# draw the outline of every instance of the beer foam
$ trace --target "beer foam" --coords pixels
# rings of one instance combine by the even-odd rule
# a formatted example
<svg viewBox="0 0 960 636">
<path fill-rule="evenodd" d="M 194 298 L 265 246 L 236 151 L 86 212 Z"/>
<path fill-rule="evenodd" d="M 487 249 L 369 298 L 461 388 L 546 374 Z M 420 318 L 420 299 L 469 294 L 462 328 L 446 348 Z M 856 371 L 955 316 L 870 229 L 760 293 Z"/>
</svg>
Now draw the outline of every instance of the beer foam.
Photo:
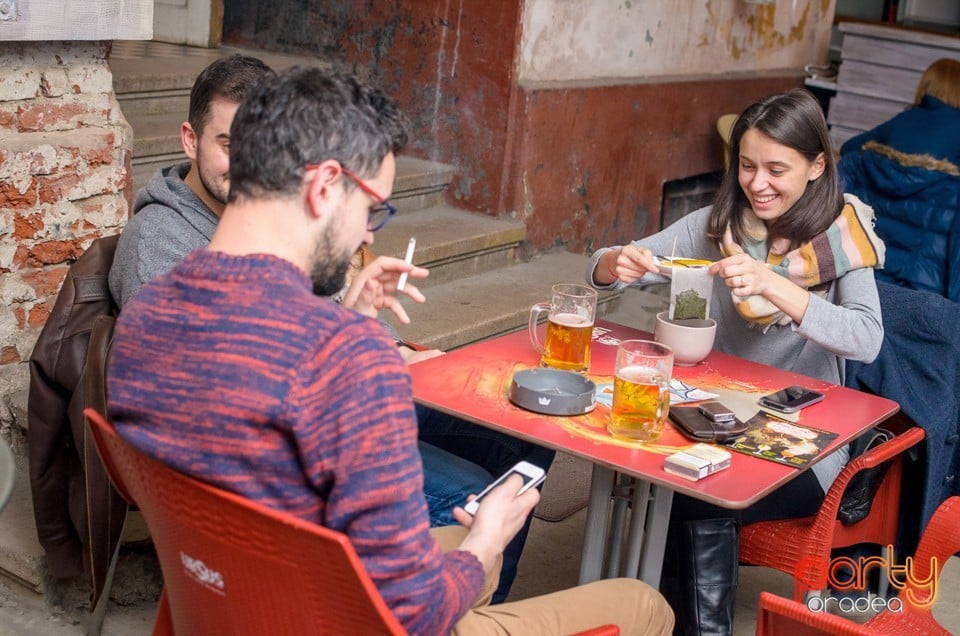
<svg viewBox="0 0 960 636">
<path fill-rule="evenodd" d="M 627 381 L 639 384 L 658 384 L 657 379 L 660 375 L 657 369 L 644 366 L 634 365 L 621 368 L 617 373 L 617 377 Z"/>
<path fill-rule="evenodd" d="M 586 327 L 592 324 L 588 318 L 574 313 L 557 313 L 549 316 L 549 321 L 561 326 L 574 327 Z"/>
</svg>

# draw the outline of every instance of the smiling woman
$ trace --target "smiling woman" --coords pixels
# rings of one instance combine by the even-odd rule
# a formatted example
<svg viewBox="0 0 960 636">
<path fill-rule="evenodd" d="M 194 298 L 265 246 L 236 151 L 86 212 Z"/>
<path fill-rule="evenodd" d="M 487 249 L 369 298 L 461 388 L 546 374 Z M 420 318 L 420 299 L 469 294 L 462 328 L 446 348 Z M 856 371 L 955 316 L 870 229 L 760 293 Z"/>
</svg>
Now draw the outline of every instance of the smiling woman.
<svg viewBox="0 0 960 636">
<path fill-rule="evenodd" d="M 841 385 L 845 359 L 868 361 L 875 359 L 883 337 L 873 267 L 883 264 L 884 246 L 872 230 L 873 211 L 855 197 L 839 192 L 837 167 L 824 116 L 814 96 L 800 89 L 758 100 L 735 119 L 730 138 L 730 160 L 713 205 L 692 212 L 659 233 L 625 245 L 600 249 L 592 256 L 587 280 L 598 289 L 617 289 L 654 280 L 651 275 L 670 270 L 656 254 L 682 254 L 685 259 L 703 259 L 710 275 L 719 275 L 724 284 L 713 284 L 708 313 L 718 323 L 714 347 L 721 351 Z M 736 587 L 738 523 L 813 515 L 848 456 L 845 450 L 829 455 L 797 479 L 744 511 L 723 510 L 684 496 L 674 497 L 662 590 L 674 608 L 683 633 L 730 634 L 732 629 L 732 603 Z M 718 585 L 700 588 L 694 581 L 710 579 Z"/>
</svg>

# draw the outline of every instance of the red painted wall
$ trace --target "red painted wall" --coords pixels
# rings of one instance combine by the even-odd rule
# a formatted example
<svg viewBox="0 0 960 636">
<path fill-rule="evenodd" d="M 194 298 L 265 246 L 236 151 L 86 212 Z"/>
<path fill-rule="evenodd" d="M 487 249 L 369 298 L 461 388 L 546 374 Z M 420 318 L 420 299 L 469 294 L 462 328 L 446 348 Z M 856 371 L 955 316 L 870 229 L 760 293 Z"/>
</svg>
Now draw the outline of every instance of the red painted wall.
<svg viewBox="0 0 960 636">
<path fill-rule="evenodd" d="M 560 245 L 573 252 L 589 252 L 597 248 L 645 236 L 660 229 L 661 201 L 664 182 L 722 170 L 722 143 L 716 130 L 716 119 L 726 112 L 739 112 L 754 99 L 801 85 L 802 78 L 792 76 L 775 78 L 727 79 L 573 88 L 521 88 L 515 128 L 520 136 L 512 163 L 512 179 L 505 184 L 509 209 L 516 210 L 527 226 L 527 240 L 538 250 Z"/>
<path fill-rule="evenodd" d="M 423 0 L 393 4 L 366 0 L 311 0 L 307 5 L 291 0 L 264 3 L 253 0 L 225 0 L 224 42 L 295 52 L 310 52 L 330 59 L 333 64 L 368 74 L 396 99 L 411 119 L 413 135 L 407 154 L 455 165 L 460 173 L 447 192 L 451 204 L 492 215 L 514 215 L 526 221 L 530 246 L 538 250 L 561 246 L 577 253 L 644 235 L 659 229 L 662 186 L 666 181 L 714 171 L 721 168 L 722 153 L 714 122 L 721 113 L 739 111 L 754 98 L 802 84 L 799 76 L 740 79 L 723 78 L 593 87 L 576 86 L 524 87 L 517 84 L 515 63 L 522 3 L 515 0 Z"/>
<path fill-rule="evenodd" d="M 504 162 L 509 107 L 522 3 L 512 0 L 471 1 L 467 0 L 424 0 L 386 3 L 367 0 L 313 0 L 304 8 L 302 1 L 282 0 L 266 3 L 249 0 L 225 0 L 224 42 L 269 49 L 320 54 L 337 66 L 359 70 L 361 75 L 368 74 L 397 100 L 411 121 L 413 135 L 405 153 L 458 166 L 459 174 L 449 191 L 452 202 L 465 208 L 492 213 L 499 212 L 499 183 Z"/>
</svg>

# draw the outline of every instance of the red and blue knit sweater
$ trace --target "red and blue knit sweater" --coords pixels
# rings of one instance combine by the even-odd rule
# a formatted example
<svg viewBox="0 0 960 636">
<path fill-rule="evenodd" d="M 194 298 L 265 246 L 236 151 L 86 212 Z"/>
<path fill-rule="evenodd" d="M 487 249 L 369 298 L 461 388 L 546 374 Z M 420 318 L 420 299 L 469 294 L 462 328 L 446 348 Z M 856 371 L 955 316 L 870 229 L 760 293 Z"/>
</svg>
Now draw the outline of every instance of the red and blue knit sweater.
<svg viewBox="0 0 960 636">
<path fill-rule="evenodd" d="M 177 268 L 144 287 L 124 308 L 117 323 L 108 376 L 110 414 L 120 435 L 146 453 L 185 473 L 347 535 L 388 606 L 411 634 L 446 634 L 479 596 L 484 574 L 478 560 L 464 550 L 443 554 L 430 535 L 409 375 L 390 337 L 377 322 L 313 295 L 309 278 L 290 262 L 268 255 L 236 256 L 201 249 L 189 255 Z"/>
</svg>

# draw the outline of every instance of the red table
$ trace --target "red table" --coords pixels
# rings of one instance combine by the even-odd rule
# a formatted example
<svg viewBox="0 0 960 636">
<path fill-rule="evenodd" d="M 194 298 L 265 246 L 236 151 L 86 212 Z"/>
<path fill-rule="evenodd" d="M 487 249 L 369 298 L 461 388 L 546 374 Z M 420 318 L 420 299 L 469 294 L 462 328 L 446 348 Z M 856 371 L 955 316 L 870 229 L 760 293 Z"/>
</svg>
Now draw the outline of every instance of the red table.
<svg viewBox="0 0 960 636">
<path fill-rule="evenodd" d="M 410 366 L 415 400 L 468 421 L 589 460 L 594 466 L 580 580 L 584 582 L 600 579 L 610 520 L 611 493 L 619 495 L 613 509 L 607 576 L 638 576 L 654 586 L 658 585 L 673 492 L 680 492 L 726 508 L 737 509 L 749 506 L 799 474 L 799 469 L 734 452 L 730 468 L 695 483 L 663 471 L 665 456 L 692 444 L 668 423 L 658 443 L 643 445 L 613 438 L 605 431 L 610 409 L 600 403 L 591 413 L 574 417 L 540 415 L 514 406 L 508 399 L 511 378 L 516 370 L 538 367 L 539 359 L 524 330 L 460 348 L 438 357 Z M 817 459 L 822 458 L 895 413 L 900 407 L 893 401 L 713 351 L 705 361 L 691 368 L 675 367 L 673 376 L 706 391 L 730 388 L 760 396 L 796 383 L 825 393 L 825 400 L 802 411 L 800 423 L 839 434 Z M 613 323 L 596 321 L 589 377 L 599 384 L 612 382 L 617 344 L 620 340 L 652 337 L 648 333 Z M 623 489 L 632 489 L 633 504 L 625 560 L 620 554 L 626 509 Z M 618 472 L 621 476 L 619 492 L 613 487 Z"/>
</svg>

